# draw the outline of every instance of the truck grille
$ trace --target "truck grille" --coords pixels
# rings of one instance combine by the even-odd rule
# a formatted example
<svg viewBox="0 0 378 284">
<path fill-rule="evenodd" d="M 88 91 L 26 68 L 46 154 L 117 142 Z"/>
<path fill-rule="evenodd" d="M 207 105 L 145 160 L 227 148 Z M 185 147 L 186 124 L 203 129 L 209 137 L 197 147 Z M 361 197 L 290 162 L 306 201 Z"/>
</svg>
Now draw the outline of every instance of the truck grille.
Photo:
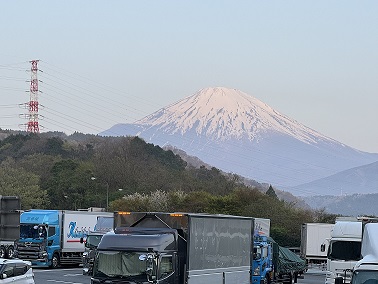
<svg viewBox="0 0 378 284">
<path fill-rule="evenodd" d="M 17 246 L 17 257 L 24 260 L 37 260 L 40 251 L 40 247 L 38 243 L 18 243 Z"/>
</svg>

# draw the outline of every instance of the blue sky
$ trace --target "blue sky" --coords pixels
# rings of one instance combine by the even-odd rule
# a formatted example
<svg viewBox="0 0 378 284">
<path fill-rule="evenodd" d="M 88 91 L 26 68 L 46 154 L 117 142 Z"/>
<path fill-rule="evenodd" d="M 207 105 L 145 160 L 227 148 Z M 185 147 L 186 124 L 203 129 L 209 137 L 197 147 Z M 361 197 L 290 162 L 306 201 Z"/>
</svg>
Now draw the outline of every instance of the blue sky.
<svg viewBox="0 0 378 284">
<path fill-rule="evenodd" d="M 68 132 L 98 133 L 117 123 L 129 123 L 194 93 L 202 88 L 220 86 L 239 89 L 261 100 L 282 113 L 336 140 L 363 151 L 378 152 L 378 132 L 375 125 L 378 120 L 378 1 L 321 0 L 313 1 L 159 1 L 37 1 L 5 1 L 1 3 L 0 29 L 2 38 L 0 52 L 0 127 L 18 129 L 25 121 L 19 114 L 28 112 L 17 105 L 29 101 L 28 87 L 31 73 L 24 70 L 30 69 L 29 60 L 39 59 L 40 101 L 44 107 L 40 109 L 42 131 L 58 130 Z"/>
</svg>

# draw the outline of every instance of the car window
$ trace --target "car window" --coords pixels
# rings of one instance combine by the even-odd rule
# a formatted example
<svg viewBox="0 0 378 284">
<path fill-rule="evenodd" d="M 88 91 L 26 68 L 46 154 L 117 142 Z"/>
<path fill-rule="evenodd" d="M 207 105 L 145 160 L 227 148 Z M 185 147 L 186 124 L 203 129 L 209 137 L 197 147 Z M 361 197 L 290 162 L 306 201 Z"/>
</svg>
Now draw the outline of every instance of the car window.
<svg viewBox="0 0 378 284">
<path fill-rule="evenodd" d="M 25 274 L 27 272 L 28 268 L 26 264 L 17 264 L 15 268 L 14 273 L 15 276 L 19 276 Z"/>
<path fill-rule="evenodd" d="M 50 226 L 48 229 L 48 236 L 52 236 L 55 235 L 55 227 L 54 226 Z"/>
<path fill-rule="evenodd" d="M 15 276 L 14 275 L 14 265 L 10 264 L 7 264 L 4 269 L 3 271 L 4 272 L 2 273 L 7 275 L 7 278 Z"/>
</svg>

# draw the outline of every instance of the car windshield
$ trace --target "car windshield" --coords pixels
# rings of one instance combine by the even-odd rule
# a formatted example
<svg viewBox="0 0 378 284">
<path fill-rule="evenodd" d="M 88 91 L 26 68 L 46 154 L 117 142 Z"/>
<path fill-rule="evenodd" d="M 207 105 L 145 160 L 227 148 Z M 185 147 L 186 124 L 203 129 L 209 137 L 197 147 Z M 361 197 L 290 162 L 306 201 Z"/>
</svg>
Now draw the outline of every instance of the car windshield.
<svg viewBox="0 0 378 284">
<path fill-rule="evenodd" d="M 147 270 L 146 262 L 138 258 L 145 253 L 133 252 L 118 252 L 106 251 L 98 252 L 96 259 L 96 263 L 94 271 L 94 276 L 101 277 L 120 277 L 124 278 L 131 277 L 142 276 L 146 277 L 146 268 Z"/>
<path fill-rule="evenodd" d="M 355 271 L 353 275 L 351 284 L 378 284 L 378 271 L 371 271 L 365 270 L 367 271 L 362 270 L 364 271 Z"/>
<path fill-rule="evenodd" d="M 102 236 L 103 235 L 88 235 L 86 241 L 86 247 L 97 247 L 101 240 Z"/>
</svg>

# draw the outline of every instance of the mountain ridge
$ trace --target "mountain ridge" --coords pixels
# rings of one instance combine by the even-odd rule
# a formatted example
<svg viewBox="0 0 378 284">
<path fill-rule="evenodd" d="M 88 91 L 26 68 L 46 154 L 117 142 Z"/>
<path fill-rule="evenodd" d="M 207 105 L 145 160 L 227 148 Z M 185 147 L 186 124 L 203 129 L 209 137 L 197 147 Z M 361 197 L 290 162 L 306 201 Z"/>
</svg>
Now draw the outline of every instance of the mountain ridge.
<svg viewBox="0 0 378 284">
<path fill-rule="evenodd" d="M 356 193 L 356 188 L 364 188 L 364 193 L 369 194 L 373 194 L 377 193 L 378 189 L 378 179 L 375 178 L 378 172 L 378 161 L 369 164 L 360 166 L 345 170 L 321 179 L 313 181 L 309 183 L 303 184 L 290 189 L 291 190 L 314 191 L 316 188 L 318 195 L 328 195 L 333 191 L 335 196 L 339 195 Z"/>
<path fill-rule="evenodd" d="M 182 149 L 192 156 L 196 156 L 205 162 L 224 171 L 234 173 L 264 183 L 272 184 L 277 187 L 289 188 L 323 178 L 344 170 L 378 161 L 378 154 L 360 151 L 321 134 L 278 112 L 264 103 L 241 91 L 222 87 L 202 89 L 194 94 L 157 111 L 131 124 L 118 124 L 98 134 L 106 136 L 121 136 L 125 135 L 138 136 L 149 142 L 162 146 L 169 145 Z M 316 196 L 316 191 L 307 193 Z"/>
</svg>

